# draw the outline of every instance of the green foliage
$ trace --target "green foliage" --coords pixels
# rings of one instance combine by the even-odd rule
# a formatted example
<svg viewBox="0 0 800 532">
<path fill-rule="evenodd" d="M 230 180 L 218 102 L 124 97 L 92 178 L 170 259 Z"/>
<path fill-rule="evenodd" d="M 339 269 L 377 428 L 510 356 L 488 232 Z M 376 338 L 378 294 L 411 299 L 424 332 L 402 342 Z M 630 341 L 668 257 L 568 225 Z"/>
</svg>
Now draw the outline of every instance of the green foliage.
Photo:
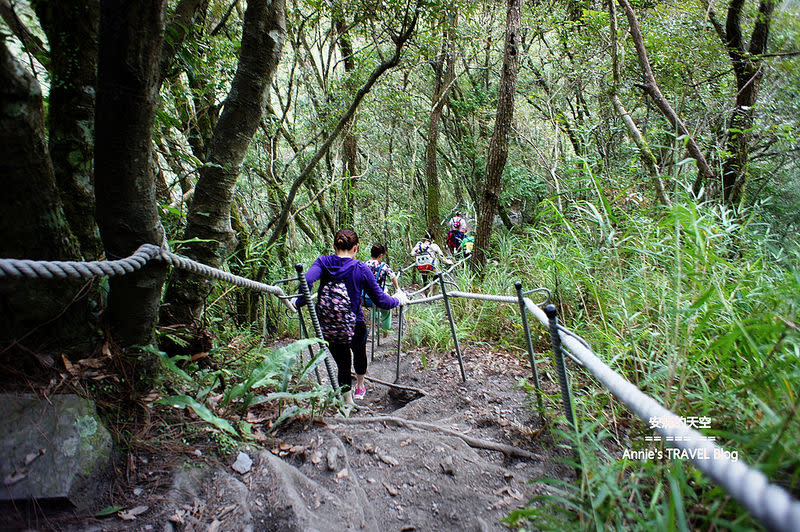
<svg viewBox="0 0 800 532">
<path fill-rule="evenodd" d="M 566 312 L 562 319 L 568 327 L 584 336 L 607 363 L 681 416 L 710 416 L 717 443 L 739 452 L 739 458 L 762 469 L 771 479 L 797 489 L 800 430 L 797 414 L 800 373 L 795 362 L 800 351 L 800 335 L 796 326 L 800 297 L 799 253 L 796 244 L 785 249 L 762 221 L 763 209 L 752 209 L 737 216 L 717 205 L 684 199 L 660 218 L 622 211 L 609 205 L 592 208 L 578 204 L 568 217 L 544 208 L 541 215 L 547 220 L 521 237 L 510 235 L 502 239 L 498 250 L 502 265 L 514 263 L 524 272 L 536 272 L 534 280 L 556 287 L 555 298 Z M 549 481 L 547 495 L 536 499 L 528 509 L 510 515 L 510 522 L 542 529 L 659 529 L 729 527 L 745 529 L 755 526 L 752 519 L 686 462 L 632 462 L 620 459 L 623 450 L 641 444 L 650 430 L 637 420 L 626 438 L 608 420 L 631 418 L 629 411 L 608 399 L 605 390 L 576 370 L 573 375 L 583 392 L 575 396 L 575 410 L 584 429 L 578 439 L 584 470 L 580 486 Z M 615 222 L 608 222 L 602 210 L 614 211 Z"/>
<path fill-rule="evenodd" d="M 180 366 L 189 362 L 188 357 L 170 357 L 163 353 L 158 354 L 166 371 L 162 379 L 167 388 L 177 387 L 183 392 L 160 399 L 158 403 L 178 408 L 189 408 L 202 419 L 217 429 L 237 438 L 248 437 L 250 433 L 250 425 L 242 420 L 249 407 L 268 403 L 275 404 L 281 413 L 272 423 L 273 429 L 286 420 L 299 416 L 316 416 L 334 404 L 335 395 L 329 387 L 309 383 L 309 375 L 323 360 L 325 352 L 320 350 L 312 359 L 301 362 L 301 354 L 311 346 L 318 345 L 318 341 L 313 339 L 296 341 L 282 348 L 271 350 L 258 349 L 251 352 L 252 363 L 236 368 L 209 371 L 194 368 L 192 377 Z M 211 391 L 223 386 L 222 393 L 215 399 L 211 399 Z M 225 441 L 227 436 L 218 436 Z"/>
</svg>

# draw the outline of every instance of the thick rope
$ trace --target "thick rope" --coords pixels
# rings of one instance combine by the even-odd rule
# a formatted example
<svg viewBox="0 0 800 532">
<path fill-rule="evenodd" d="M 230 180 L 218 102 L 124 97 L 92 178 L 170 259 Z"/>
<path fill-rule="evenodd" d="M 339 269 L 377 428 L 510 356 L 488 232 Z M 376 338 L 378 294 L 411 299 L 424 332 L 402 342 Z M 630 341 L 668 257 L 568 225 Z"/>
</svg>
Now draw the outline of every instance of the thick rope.
<svg viewBox="0 0 800 532">
<path fill-rule="evenodd" d="M 723 448 L 709 441 L 699 432 L 691 428 L 678 418 L 672 427 L 673 423 L 668 427 L 653 427 L 670 445 L 695 454 L 688 455 L 693 464 L 738 501 L 760 521 L 766 524 L 769 529 L 788 532 L 800 530 L 800 503 L 781 487 L 770 483 L 763 473 L 745 464 L 741 459 L 734 462 Z M 602 361 L 577 338 L 561 329 L 559 333 L 563 343 L 582 363 L 587 370 L 643 421 L 654 419 L 675 419 L 676 415 L 622 377 Z M 526 307 L 541 323 L 547 325 L 549 321 L 543 310 L 526 299 Z"/>
<path fill-rule="evenodd" d="M 150 260 L 162 260 L 174 267 L 184 269 L 205 277 L 219 280 L 232 284 L 279 297 L 285 306 L 295 312 L 294 306 L 279 287 L 258 282 L 217 269 L 171 252 L 165 247 L 160 247 L 150 244 L 143 244 L 130 256 L 119 260 L 82 262 L 78 261 L 39 261 L 19 259 L 0 259 L 0 278 L 43 278 L 47 279 L 76 278 L 86 279 L 104 276 L 120 276 L 139 270 Z"/>
</svg>

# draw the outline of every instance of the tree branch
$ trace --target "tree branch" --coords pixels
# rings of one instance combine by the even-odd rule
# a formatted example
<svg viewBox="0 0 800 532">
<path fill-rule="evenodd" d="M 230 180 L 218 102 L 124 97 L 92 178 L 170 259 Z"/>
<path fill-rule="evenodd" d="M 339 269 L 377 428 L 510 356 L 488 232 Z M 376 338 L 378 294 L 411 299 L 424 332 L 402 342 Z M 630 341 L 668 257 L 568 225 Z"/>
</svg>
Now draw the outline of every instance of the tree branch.
<svg viewBox="0 0 800 532">
<path fill-rule="evenodd" d="M 412 18 L 400 33 L 395 42 L 395 52 L 392 57 L 380 64 L 373 72 L 367 81 L 358 91 L 346 112 L 342 115 L 334 129 L 329 135 L 291 186 L 286 202 L 283 207 L 267 244 L 267 248 L 271 247 L 280 237 L 288 219 L 293 202 L 300 187 L 311 174 L 316 166 L 328 151 L 334 141 L 354 114 L 361 102 L 384 72 L 394 67 L 398 64 L 403 47 L 413 34 L 418 16 L 418 12 L 416 10 Z"/>
<path fill-rule="evenodd" d="M 13 33 L 44 67 L 49 70 L 49 53 L 45 48 L 44 43 L 35 35 L 29 30 L 19 18 L 8 0 L 0 0 L 0 17 L 6 22 Z"/>
<path fill-rule="evenodd" d="M 696 162 L 699 170 L 707 182 L 715 180 L 715 174 L 706 160 L 699 146 L 685 125 L 661 92 L 655 79 L 649 60 L 637 19 L 634 11 L 628 0 L 618 0 L 619 4 L 625 11 L 629 24 L 629 31 L 634 42 L 640 67 L 646 82 L 638 85 L 651 97 L 658 108 L 671 124 L 679 133 L 687 138 L 687 149 L 689 153 Z"/>
</svg>

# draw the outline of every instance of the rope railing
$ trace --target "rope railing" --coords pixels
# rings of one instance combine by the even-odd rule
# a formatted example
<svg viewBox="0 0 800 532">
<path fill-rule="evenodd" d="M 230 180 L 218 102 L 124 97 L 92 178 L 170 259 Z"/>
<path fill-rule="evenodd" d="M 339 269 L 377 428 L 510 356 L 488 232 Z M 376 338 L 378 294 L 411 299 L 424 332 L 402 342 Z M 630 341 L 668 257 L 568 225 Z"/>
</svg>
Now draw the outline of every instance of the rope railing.
<svg viewBox="0 0 800 532">
<path fill-rule="evenodd" d="M 120 276 L 139 270 L 151 260 L 162 260 L 171 266 L 189 271 L 205 277 L 220 280 L 239 286 L 276 296 L 291 310 L 295 310 L 294 306 L 280 287 L 259 282 L 224 271 L 176 254 L 163 247 L 150 244 L 142 244 L 131 256 L 117 260 L 84 262 L 78 261 L 47 261 L 0 258 L 0 277 L 17 278 L 41 278 L 45 279 L 68 278 L 78 278 L 87 279 L 104 276 Z"/>
<path fill-rule="evenodd" d="M 780 486 L 770 482 L 766 476 L 740 459 L 733 461 L 730 451 L 710 441 L 698 431 L 690 427 L 677 415 L 646 394 L 602 361 L 583 338 L 554 322 L 563 353 L 585 369 L 641 420 L 647 422 L 654 419 L 669 419 L 675 421 L 670 423 L 656 423 L 652 428 L 671 446 L 684 451 L 691 462 L 714 482 L 725 490 L 770 530 L 785 532 L 800 530 L 800 502 Z M 430 303 L 449 297 L 454 297 L 511 304 L 518 303 L 517 297 L 467 292 L 454 290 L 433 297 L 411 300 L 410 305 Z M 524 306 L 543 326 L 550 327 L 551 321 L 546 312 L 529 298 L 523 297 Z M 569 422 L 573 423 L 571 401 L 564 397 Z M 569 387 L 562 386 L 562 395 L 569 394 Z M 398 343 L 398 369 L 400 348 Z"/>
<path fill-rule="evenodd" d="M 452 315 L 449 309 L 448 297 L 455 297 L 512 304 L 519 303 L 540 322 L 552 330 L 554 351 L 566 348 L 564 352 L 588 371 L 628 408 L 644 421 L 669 418 L 676 422 L 657 424 L 653 427 L 669 445 L 685 451 L 693 464 L 746 508 L 756 518 L 772 530 L 785 532 L 800 530 L 800 503 L 783 488 L 770 482 L 764 474 L 739 460 L 734 462 L 729 451 L 709 441 L 698 431 L 691 428 L 680 418 L 612 369 L 599 358 L 586 341 L 557 323 L 554 306 L 550 305 L 546 312 L 523 294 L 518 285 L 518 297 L 475 293 L 456 290 L 447 292 L 443 274 L 438 274 L 443 294 L 411 300 L 408 304 L 415 305 L 444 300 L 461 366 L 462 377 L 466 379 Z M 38 261 L 19 259 L 0 259 L 0 278 L 41 278 L 45 279 L 88 278 L 123 275 L 139 270 L 151 260 L 161 260 L 173 266 L 201 275 L 276 296 L 292 311 L 296 311 L 293 304 L 280 287 L 258 282 L 217 269 L 173 253 L 164 247 L 144 243 L 130 257 L 108 261 Z M 568 414 L 568 420 L 572 420 L 568 386 L 564 386 L 565 374 L 562 363 L 559 376 L 562 380 L 562 394 Z M 403 315 L 401 306 L 399 323 L 397 353 L 397 371 L 399 375 Z M 303 282 L 302 266 L 298 265 L 298 278 Z M 327 366 L 331 381 L 335 384 L 332 368 Z M 535 376 L 536 366 L 531 352 L 531 361 Z M 446 273 L 456 267 L 462 260 L 453 265 Z M 320 335 L 319 327 L 315 325 L 315 332 Z"/>
</svg>

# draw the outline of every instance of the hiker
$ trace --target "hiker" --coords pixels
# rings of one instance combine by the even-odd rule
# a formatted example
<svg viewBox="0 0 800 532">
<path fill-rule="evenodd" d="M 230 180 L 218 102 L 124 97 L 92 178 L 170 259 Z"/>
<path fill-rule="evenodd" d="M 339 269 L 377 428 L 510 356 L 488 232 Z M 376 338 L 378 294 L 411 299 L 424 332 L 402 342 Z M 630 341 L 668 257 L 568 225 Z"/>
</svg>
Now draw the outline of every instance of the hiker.
<svg viewBox="0 0 800 532">
<path fill-rule="evenodd" d="M 386 247 L 382 244 L 374 244 L 371 249 L 371 259 L 365 262 L 373 273 L 380 288 L 385 291 L 386 281 L 388 278 L 394 285 L 396 291 L 401 291 L 398 281 L 398 276 L 383 259 L 386 254 Z M 385 338 L 391 328 L 391 310 L 387 309 L 379 309 L 380 313 L 381 332 Z M 364 295 L 364 306 L 368 308 L 374 308 L 374 303 L 366 292 Z"/>
<path fill-rule="evenodd" d="M 459 250 L 460 255 L 464 258 L 469 258 L 472 254 L 473 249 L 475 240 L 472 236 L 467 234 L 467 227 L 463 225 L 460 231 L 462 236 L 460 243 Z"/>
<path fill-rule="evenodd" d="M 449 231 L 447 237 L 446 243 L 451 255 L 454 255 L 460 246 L 463 233 L 462 230 L 467 228 L 466 220 L 462 216 L 461 211 L 456 211 L 454 216 L 449 220 Z"/>
<path fill-rule="evenodd" d="M 334 255 L 320 256 L 310 267 L 306 275 L 310 290 L 316 281 L 320 280 L 316 310 L 324 338 L 329 344 L 329 349 L 338 367 L 338 381 L 344 393 L 344 399 L 349 404 L 354 404 L 353 395 L 358 399 L 363 398 L 366 392 L 364 377 L 367 370 L 367 357 L 366 352 L 367 330 L 361 308 L 362 293 L 366 292 L 379 308 L 390 309 L 408 302 L 408 298 L 402 290 L 398 290 L 394 297 L 388 295 L 379 287 L 371 270 L 362 262 L 355 258 L 359 248 L 359 236 L 351 229 L 340 229 L 334 237 Z M 356 375 L 356 386 L 352 395 L 351 353 Z M 302 297 L 297 300 L 298 306 L 305 303 Z"/>
<path fill-rule="evenodd" d="M 440 272 L 439 255 L 448 265 L 453 263 L 445 257 L 441 249 L 437 244 L 433 242 L 433 237 L 427 232 L 420 241 L 411 249 L 411 256 L 415 258 L 415 262 L 417 269 L 422 275 L 423 284 L 427 284 L 430 277 Z M 428 289 L 424 292 L 428 296 Z"/>
</svg>

